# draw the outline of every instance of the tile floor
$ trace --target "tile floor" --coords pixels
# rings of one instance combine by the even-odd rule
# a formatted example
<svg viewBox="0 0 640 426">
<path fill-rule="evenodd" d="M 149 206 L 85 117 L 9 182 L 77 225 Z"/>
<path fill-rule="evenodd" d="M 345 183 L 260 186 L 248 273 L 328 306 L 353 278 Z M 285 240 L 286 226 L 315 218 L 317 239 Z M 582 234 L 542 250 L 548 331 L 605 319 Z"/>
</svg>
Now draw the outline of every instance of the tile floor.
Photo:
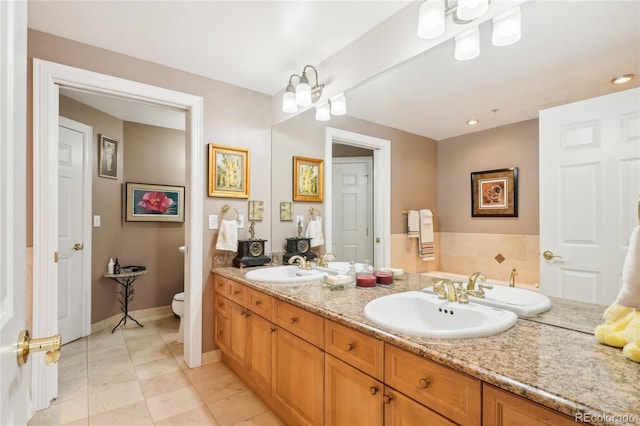
<svg viewBox="0 0 640 426">
<path fill-rule="evenodd" d="M 244 425 L 283 425 L 271 412 L 243 383 L 230 369 L 220 362 L 212 362 L 195 369 L 188 369 L 183 361 L 183 345 L 176 343 L 178 320 L 172 317 L 143 322 L 144 328 L 134 326 L 116 330 L 112 335 L 110 330 L 102 331 L 62 346 L 59 364 L 59 396 L 48 409 L 37 412 L 29 422 L 28 426 L 53 425 L 208 425 L 221 426 Z"/>
</svg>

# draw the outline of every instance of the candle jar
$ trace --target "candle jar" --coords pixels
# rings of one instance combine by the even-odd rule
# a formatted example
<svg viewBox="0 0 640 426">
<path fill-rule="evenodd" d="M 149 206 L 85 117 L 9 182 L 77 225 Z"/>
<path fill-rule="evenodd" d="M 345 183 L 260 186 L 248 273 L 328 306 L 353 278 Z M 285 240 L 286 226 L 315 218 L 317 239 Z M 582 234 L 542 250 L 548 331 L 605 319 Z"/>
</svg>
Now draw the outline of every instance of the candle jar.
<svg viewBox="0 0 640 426">
<path fill-rule="evenodd" d="M 384 270 L 378 270 L 375 272 L 376 280 L 377 284 L 382 285 L 389 285 L 393 284 L 393 273 L 392 271 Z"/>
<path fill-rule="evenodd" d="M 357 287 L 366 288 L 375 287 L 376 285 L 376 276 L 375 274 L 367 273 L 360 273 L 356 274 L 356 285 Z"/>
</svg>

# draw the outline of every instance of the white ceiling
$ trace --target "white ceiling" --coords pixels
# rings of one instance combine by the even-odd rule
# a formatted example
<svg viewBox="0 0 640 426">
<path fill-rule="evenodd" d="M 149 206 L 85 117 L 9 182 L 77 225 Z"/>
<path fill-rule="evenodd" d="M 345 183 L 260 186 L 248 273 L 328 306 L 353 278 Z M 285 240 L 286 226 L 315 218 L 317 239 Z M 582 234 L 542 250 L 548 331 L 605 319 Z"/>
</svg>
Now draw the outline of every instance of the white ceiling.
<svg viewBox="0 0 640 426">
<path fill-rule="evenodd" d="M 474 60 L 462 62 L 453 60 L 453 40 L 448 41 L 347 92 L 349 115 L 439 140 L 458 135 L 537 117 L 539 109 L 639 86 L 640 82 L 640 1 L 540 1 L 532 0 L 522 4 L 523 38 L 513 46 L 497 48 L 490 44 L 491 22 L 481 25 L 481 55 Z M 29 26 L 35 29 L 184 70 L 271 95 L 283 89 L 290 73 L 299 73 L 304 64 L 318 64 L 406 5 L 407 1 L 258 1 L 134 2 L 34 1 L 29 1 Z M 630 85 L 615 87 L 608 82 L 614 75 L 630 72 L 637 76 Z M 469 127 L 463 123 L 471 117 L 480 118 L 479 126 Z M 114 115 L 122 114 L 123 108 L 116 107 Z M 417 19 L 406 25 L 415 25 Z M 131 121 L 141 120 L 119 117 Z"/>
</svg>

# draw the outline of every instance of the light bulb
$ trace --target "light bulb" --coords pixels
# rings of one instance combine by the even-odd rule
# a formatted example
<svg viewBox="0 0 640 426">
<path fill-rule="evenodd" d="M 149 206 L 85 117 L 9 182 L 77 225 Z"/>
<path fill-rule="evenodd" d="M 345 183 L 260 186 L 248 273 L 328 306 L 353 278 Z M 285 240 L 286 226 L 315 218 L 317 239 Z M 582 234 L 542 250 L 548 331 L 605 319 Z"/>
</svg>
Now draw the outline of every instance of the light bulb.
<svg viewBox="0 0 640 426">
<path fill-rule="evenodd" d="M 309 83 L 305 73 L 303 72 L 302 76 L 299 83 L 295 89 L 296 97 L 296 101 L 298 105 L 303 106 L 307 106 L 311 105 L 312 101 L 311 94 L 311 87 Z"/>
<path fill-rule="evenodd" d="M 472 59 L 478 56 L 480 52 L 479 35 L 479 31 L 478 27 L 474 27 L 474 28 L 455 37 L 455 58 L 460 61 Z"/>
<path fill-rule="evenodd" d="M 459 0 L 458 2 L 456 14 L 459 19 L 465 21 L 471 21 L 480 17 L 484 15 L 488 10 L 489 4 L 488 0 Z"/>
<path fill-rule="evenodd" d="M 444 33 L 445 27 L 445 3 L 441 0 L 426 0 L 420 8 L 419 15 L 418 31 L 417 32 L 419 38 L 426 39 L 431 39 L 439 37 Z"/>
<path fill-rule="evenodd" d="M 335 96 L 331 99 L 331 114 L 337 116 L 346 114 L 346 99 L 343 93 Z"/>
<path fill-rule="evenodd" d="M 283 112 L 288 113 L 295 113 L 298 109 L 296 99 L 296 94 L 292 86 L 290 84 L 283 95 L 283 99 L 282 108 Z"/>
<path fill-rule="evenodd" d="M 521 15 L 519 6 L 502 13 L 493 18 L 493 23 L 492 44 L 495 46 L 507 46 L 515 43 L 521 39 Z"/>
<path fill-rule="evenodd" d="M 330 110 L 328 102 L 324 102 L 316 106 L 315 117 L 317 121 L 327 121 L 330 119 L 331 113 L 330 115 Z"/>
</svg>

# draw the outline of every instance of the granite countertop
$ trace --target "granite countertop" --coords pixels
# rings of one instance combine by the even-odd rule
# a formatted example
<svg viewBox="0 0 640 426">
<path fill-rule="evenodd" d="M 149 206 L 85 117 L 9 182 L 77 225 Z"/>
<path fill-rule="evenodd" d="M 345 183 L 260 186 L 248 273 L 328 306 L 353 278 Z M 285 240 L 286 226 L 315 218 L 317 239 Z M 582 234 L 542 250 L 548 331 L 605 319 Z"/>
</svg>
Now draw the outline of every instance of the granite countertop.
<svg viewBox="0 0 640 426">
<path fill-rule="evenodd" d="M 511 329 L 490 337 L 463 339 L 433 339 L 414 337 L 379 328 L 363 316 L 363 307 L 373 299 L 400 291 L 418 290 L 433 284 L 434 279 L 423 275 L 407 274 L 406 278 L 395 282 L 393 286 L 365 289 L 352 287 L 341 290 L 330 290 L 317 282 L 291 286 L 255 282 L 244 278 L 246 271 L 256 269 L 218 268 L 213 271 L 283 300 L 432 360 L 573 417 L 579 414 L 591 424 L 640 424 L 640 365 L 625 358 L 620 349 L 599 344 L 592 333 L 600 321 L 604 306 L 553 298 L 551 310 L 530 319 L 520 319 Z"/>
</svg>

